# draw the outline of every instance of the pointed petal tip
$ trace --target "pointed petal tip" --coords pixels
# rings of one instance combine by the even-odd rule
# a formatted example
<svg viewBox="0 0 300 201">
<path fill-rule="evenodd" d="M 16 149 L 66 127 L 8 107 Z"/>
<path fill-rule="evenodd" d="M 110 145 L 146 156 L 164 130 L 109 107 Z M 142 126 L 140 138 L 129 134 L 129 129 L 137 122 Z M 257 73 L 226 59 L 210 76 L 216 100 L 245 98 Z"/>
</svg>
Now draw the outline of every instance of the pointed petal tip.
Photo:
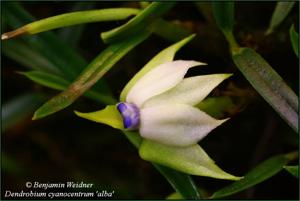
<svg viewBox="0 0 300 201">
<path fill-rule="evenodd" d="M 86 114 L 75 110 L 73 112 L 78 116 L 84 118 L 85 118 L 85 115 L 83 114 Z"/>
<path fill-rule="evenodd" d="M 207 65 L 207 63 L 196 61 L 192 60 L 193 64 L 194 62 L 193 66 L 196 66 Z"/>
</svg>

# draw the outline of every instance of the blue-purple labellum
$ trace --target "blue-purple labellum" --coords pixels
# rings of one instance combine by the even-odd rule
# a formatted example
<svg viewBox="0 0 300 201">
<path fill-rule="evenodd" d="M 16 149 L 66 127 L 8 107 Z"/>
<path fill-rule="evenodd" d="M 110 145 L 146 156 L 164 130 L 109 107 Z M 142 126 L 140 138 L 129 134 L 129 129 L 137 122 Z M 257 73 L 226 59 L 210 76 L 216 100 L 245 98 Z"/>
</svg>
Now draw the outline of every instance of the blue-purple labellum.
<svg viewBox="0 0 300 201">
<path fill-rule="evenodd" d="M 121 102 L 117 104 L 117 108 L 121 115 L 122 115 L 124 128 L 129 130 L 133 130 L 138 129 L 140 121 L 140 114 L 139 109 L 135 104 L 129 103 Z"/>
</svg>

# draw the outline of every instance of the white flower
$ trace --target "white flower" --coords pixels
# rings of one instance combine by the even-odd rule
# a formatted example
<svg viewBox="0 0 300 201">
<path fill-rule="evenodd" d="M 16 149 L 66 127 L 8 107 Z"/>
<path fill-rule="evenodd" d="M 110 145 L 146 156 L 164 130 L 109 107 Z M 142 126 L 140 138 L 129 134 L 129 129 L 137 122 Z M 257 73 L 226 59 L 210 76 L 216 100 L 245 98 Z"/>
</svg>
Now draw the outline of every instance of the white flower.
<svg viewBox="0 0 300 201">
<path fill-rule="evenodd" d="M 212 130 L 227 120 L 217 120 L 195 107 L 193 107 L 203 100 L 217 85 L 230 76 L 230 74 L 216 74 L 184 78 L 185 75 L 189 68 L 205 64 L 200 62 L 192 61 L 177 60 L 159 65 L 147 73 L 135 83 L 126 96 L 126 102 L 119 103 L 117 107 L 123 118 L 124 127 L 129 130 L 139 129 L 140 135 L 144 138 L 156 141 L 163 144 L 175 146 L 189 146 L 195 144 L 203 138 Z"/>
</svg>

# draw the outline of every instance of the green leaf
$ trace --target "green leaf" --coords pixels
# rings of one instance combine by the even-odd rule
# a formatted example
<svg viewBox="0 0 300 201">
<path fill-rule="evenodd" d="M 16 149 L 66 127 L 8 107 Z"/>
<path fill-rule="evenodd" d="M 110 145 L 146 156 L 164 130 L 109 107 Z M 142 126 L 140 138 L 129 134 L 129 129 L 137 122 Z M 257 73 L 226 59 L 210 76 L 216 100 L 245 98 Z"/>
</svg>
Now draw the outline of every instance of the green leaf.
<svg viewBox="0 0 300 201">
<path fill-rule="evenodd" d="M 217 24 L 220 29 L 221 29 L 224 35 L 229 43 L 231 48 L 235 48 L 239 46 L 238 45 L 235 39 L 233 34 L 234 18 L 234 1 L 227 1 L 229 2 L 221 1 L 213 1 L 212 4 L 213 13 Z"/>
<path fill-rule="evenodd" d="M 291 1 L 289 2 L 277 2 L 276 6 L 271 18 L 269 26 L 266 32 L 266 35 L 271 34 L 284 20 L 286 18 L 293 7 L 295 3 L 296 2 Z"/>
<path fill-rule="evenodd" d="M 2 131 L 4 131 L 9 128 L 14 126 L 15 125 L 24 118 L 29 117 L 44 99 L 44 97 L 39 94 L 31 93 L 32 94 L 27 93 L 16 97 L 9 101 L 4 103 L 2 107 Z"/>
<path fill-rule="evenodd" d="M 82 11 L 67 13 L 47 18 L 30 23 L 19 28 L 13 31 L 2 34 L 1 38 L 2 40 L 7 39 L 23 34 L 34 34 L 50 30 L 68 26 L 87 23 L 106 21 L 122 20 L 127 18 L 132 15 L 136 15 L 139 11 L 138 9 L 128 8 L 109 8 L 107 9 L 92 10 L 86 11 Z"/>
<path fill-rule="evenodd" d="M 122 117 L 116 107 L 116 105 L 107 105 L 105 109 L 95 112 L 87 113 L 83 113 L 76 111 L 75 112 L 76 115 L 83 118 L 100 123 L 102 123 L 110 126 L 114 128 L 123 130 L 124 129 L 123 124 Z"/>
<path fill-rule="evenodd" d="M 148 72 L 159 65 L 173 60 L 176 52 L 187 43 L 192 40 L 195 36 L 194 34 L 186 38 L 185 38 L 178 42 L 172 45 L 160 52 L 154 57 L 137 73 L 127 84 L 122 91 L 120 97 L 120 101 L 124 102 L 126 99 L 127 94 L 134 84 L 142 77 Z"/>
<path fill-rule="evenodd" d="M 210 198 L 212 199 L 216 199 L 224 197 L 240 192 L 266 180 L 281 171 L 284 165 L 285 165 L 290 161 L 295 159 L 299 156 L 298 155 L 297 153 L 289 153 L 291 154 L 280 155 L 274 156 L 263 162 L 257 166 L 252 170 L 245 175 L 243 179 L 240 180 L 235 182 L 230 185 L 215 192 Z"/>
<path fill-rule="evenodd" d="M 291 43 L 294 51 L 297 57 L 299 57 L 299 34 L 295 31 L 294 26 L 295 25 L 292 25 L 289 32 L 290 36 Z"/>
<path fill-rule="evenodd" d="M 136 34 L 146 30 L 151 32 L 151 25 L 154 21 L 165 13 L 175 5 L 175 2 L 153 2 L 137 15 L 125 24 L 112 30 L 105 32 L 101 33 L 101 38 L 103 39 L 104 43 L 111 43 L 117 41 L 122 40 Z"/>
<path fill-rule="evenodd" d="M 225 172 L 217 166 L 214 162 L 205 152 L 199 145 L 194 145 L 186 147 L 181 147 L 169 146 L 152 141 L 144 139 L 141 146 L 139 150 L 140 157 L 146 160 L 157 163 L 161 165 L 167 166 L 182 172 L 193 175 L 210 177 L 219 179 L 236 180 L 242 179 L 238 177 L 232 175 Z"/>
<path fill-rule="evenodd" d="M 38 109 L 35 113 L 33 119 L 38 119 L 49 115 L 63 109 L 71 104 L 86 91 L 100 79 L 105 73 L 109 71 L 111 67 L 133 48 L 144 40 L 149 36 L 149 33 L 143 33 L 143 34 L 128 39 L 122 42 L 111 45 L 107 48 L 91 62 L 76 80 L 69 86 L 67 90 L 59 94 L 51 99 Z"/>
<path fill-rule="evenodd" d="M 257 91 L 275 110 L 297 133 L 298 131 L 298 98 L 297 96 L 277 73 L 262 57 L 253 50 L 249 48 L 241 48 L 237 51 L 232 53 L 233 60 L 236 65 L 246 78 Z"/>
<path fill-rule="evenodd" d="M 292 175 L 297 178 L 299 177 L 299 166 L 298 165 L 296 166 L 284 166 L 283 168 L 286 170 Z"/>
</svg>

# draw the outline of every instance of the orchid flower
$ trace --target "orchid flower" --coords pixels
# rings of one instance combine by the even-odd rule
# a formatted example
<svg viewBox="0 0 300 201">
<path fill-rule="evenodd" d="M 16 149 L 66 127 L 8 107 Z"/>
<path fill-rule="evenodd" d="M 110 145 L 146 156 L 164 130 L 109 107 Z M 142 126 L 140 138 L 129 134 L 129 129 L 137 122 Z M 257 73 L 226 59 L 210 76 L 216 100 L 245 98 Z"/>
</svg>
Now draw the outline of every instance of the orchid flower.
<svg viewBox="0 0 300 201">
<path fill-rule="evenodd" d="M 199 146 L 198 142 L 202 139 L 212 130 L 226 121 L 227 119 L 219 120 L 215 119 L 204 112 L 197 108 L 197 105 L 218 85 L 224 80 L 231 76 L 231 74 L 215 74 L 190 77 L 184 78 L 189 68 L 205 65 L 205 63 L 195 61 L 177 60 L 173 60 L 175 53 L 196 35 L 192 35 L 172 45 L 160 52 L 154 57 L 129 81 L 120 94 L 120 102 L 116 105 L 109 105 L 102 110 L 88 113 L 74 112 L 80 117 L 97 122 L 106 124 L 121 130 L 125 135 L 139 150 L 139 154 L 142 159 L 166 166 L 185 173 L 193 175 L 204 176 L 221 179 L 236 180 L 241 179 L 222 170 L 214 162 L 203 149 Z"/>
<path fill-rule="evenodd" d="M 139 130 L 140 135 L 144 138 L 168 145 L 177 146 L 188 146 L 193 145 L 202 139 L 212 130 L 227 120 L 218 120 L 211 117 L 207 114 L 194 106 L 203 100 L 217 85 L 230 76 L 230 74 L 218 74 L 199 76 L 184 78 L 185 75 L 189 68 L 201 65 L 205 65 L 205 63 L 195 61 L 178 60 L 164 63 L 154 68 L 137 81 L 135 85 L 131 88 L 126 97 L 126 102 L 117 103 L 117 107 L 122 116 L 123 120 L 124 128 L 128 130 Z"/>
</svg>

